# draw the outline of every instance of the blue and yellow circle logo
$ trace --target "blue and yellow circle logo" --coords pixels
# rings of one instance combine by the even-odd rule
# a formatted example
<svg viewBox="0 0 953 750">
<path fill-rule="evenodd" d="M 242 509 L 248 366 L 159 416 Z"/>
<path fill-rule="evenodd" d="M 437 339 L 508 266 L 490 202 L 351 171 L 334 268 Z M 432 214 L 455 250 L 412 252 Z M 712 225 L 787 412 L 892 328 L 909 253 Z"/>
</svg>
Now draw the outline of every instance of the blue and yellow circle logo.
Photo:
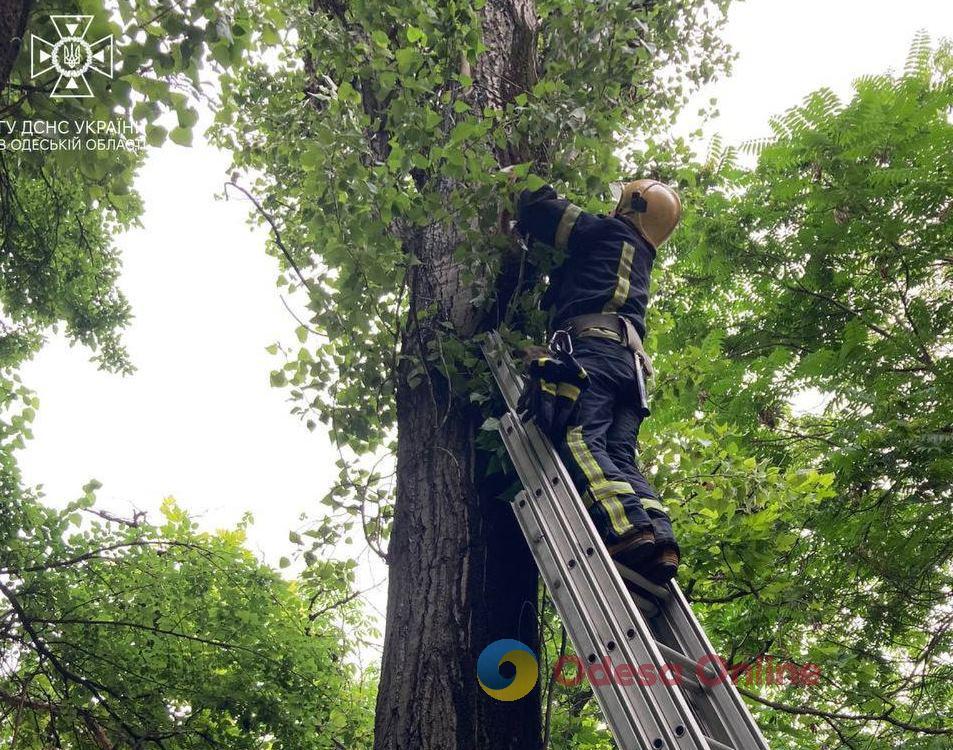
<svg viewBox="0 0 953 750">
<path fill-rule="evenodd" d="M 536 655 L 530 648 L 518 640 L 510 639 L 502 639 L 489 644 L 481 653 L 477 662 L 477 674 L 480 685 L 487 694 L 500 701 L 516 701 L 529 694 L 537 682 L 539 671 Z M 501 672 L 501 667 L 508 662 L 516 670 L 512 676 L 504 676 Z"/>
</svg>

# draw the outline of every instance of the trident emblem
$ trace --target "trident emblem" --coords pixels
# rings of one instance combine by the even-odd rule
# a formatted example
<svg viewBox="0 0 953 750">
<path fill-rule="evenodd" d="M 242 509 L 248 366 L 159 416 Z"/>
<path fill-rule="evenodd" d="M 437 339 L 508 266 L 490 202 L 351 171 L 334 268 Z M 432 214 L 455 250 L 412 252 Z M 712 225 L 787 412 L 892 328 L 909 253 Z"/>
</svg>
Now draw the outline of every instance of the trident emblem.
<svg viewBox="0 0 953 750">
<path fill-rule="evenodd" d="M 63 60 L 66 66 L 72 69 L 78 69 L 81 62 L 81 48 L 76 44 L 66 44 L 63 49 Z"/>
<path fill-rule="evenodd" d="M 108 35 L 94 42 L 88 42 L 85 38 L 93 19 L 92 15 L 51 15 L 50 19 L 59 37 L 55 42 L 50 42 L 36 35 L 31 35 L 31 78 L 37 78 L 54 69 L 58 76 L 50 98 L 89 98 L 93 96 L 86 75 L 90 70 L 109 78 L 113 77 L 114 48 L 113 35 Z"/>
</svg>

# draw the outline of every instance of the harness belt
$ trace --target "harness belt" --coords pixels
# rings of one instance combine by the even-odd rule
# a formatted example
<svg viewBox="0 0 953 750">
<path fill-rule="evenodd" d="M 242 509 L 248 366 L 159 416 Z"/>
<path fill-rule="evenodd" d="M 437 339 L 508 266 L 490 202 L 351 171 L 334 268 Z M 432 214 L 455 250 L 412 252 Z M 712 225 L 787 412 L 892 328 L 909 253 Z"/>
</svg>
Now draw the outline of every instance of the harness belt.
<svg viewBox="0 0 953 750">
<path fill-rule="evenodd" d="M 654 370 L 651 359 L 645 350 L 643 342 L 631 320 L 623 316 L 610 313 L 594 313 L 576 316 L 566 320 L 560 330 L 554 334 L 554 341 L 560 333 L 565 335 L 571 342 L 571 338 L 603 338 L 620 344 L 632 353 L 636 363 L 636 375 L 639 383 L 640 397 L 643 406 L 648 410 L 646 379 L 654 376 Z"/>
<path fill-rule="evenodd" d="M 578 338 L 595 337 L 609 339 L 621 344 L 635 355 L 641 363 L 647 377 L 653 377 L 654 371 L 650 358 L 645 350 L 643 342 L 631 320 L 623 316 L 609 313 L 595 313 L 576 316 L 567 320 L 562 327 L 572 336 Z"/>
</svg>

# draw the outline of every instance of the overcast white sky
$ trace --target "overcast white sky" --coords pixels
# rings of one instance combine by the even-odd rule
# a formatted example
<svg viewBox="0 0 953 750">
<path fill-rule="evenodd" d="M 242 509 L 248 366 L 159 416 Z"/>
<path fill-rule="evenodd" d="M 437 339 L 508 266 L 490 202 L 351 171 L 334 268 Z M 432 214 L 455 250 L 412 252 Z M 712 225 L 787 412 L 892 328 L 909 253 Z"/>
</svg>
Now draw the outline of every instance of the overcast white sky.
<svg viewBox="0 0 953 750">
<path fill-rule="evenodd" d="M 275 286 L 275 262 L 263 254 L 264 232 L 247 226 L 247 203 L 216 200 L 228 171 L 228 156 L 201 143 L 188 150 L 172 146 L 152 153 L 137 182 L 146 206 L 144 226 L 117 239 L 125 260 L 121 285 L 133 304 L 135 319 L 124 337 L 139 372 L 126 378 L 99 372 L 83 350 L 53 339 L 22 374 L 42 399 L 32 441 L 20 457 L 26 482 L 41 485 L 52 503 L 74 498 L 91 477 L 105 484 L 99 496 L 111 510 L 156 509 L 164 496 L 172 495 L 208 528 L 232 526 L 246 510 L 256 518 L 249 543 L 271 564 L 292 549 L 287 531 L 301 527 L 300 513 L 320 513 L 317 503 L 334 476 L 334 457 L 325 434 L 311 433 L 289 413 L 284 392 L 269 387 L 268 376 L 276 361 L 264 349 L 275 340 L 291 341 L 295 323 L 284 309 Z M 911 39 L 917 30 L 925 27 L 934 37 L 953 36 L 953 4 L 948 0 L 908 0 L 900 5 L 886 0 L 749 0 L 737 4 L 730 16 L 728 38 L 740 55 L 733 76 L 712 86 L 698 100 L 719 97 L 721 116 L 710 128 L 731 144 L 769 134 L 767 118 L 799 102 L 804 95 L 825 84 L 844 96 L 856 76 L 902 68 Z M 383 577 L 381 566 L 364 565 L 363 583 Z M 383 609 L 384 586 L 375 591 L 371 603 Z"/>
</svg>

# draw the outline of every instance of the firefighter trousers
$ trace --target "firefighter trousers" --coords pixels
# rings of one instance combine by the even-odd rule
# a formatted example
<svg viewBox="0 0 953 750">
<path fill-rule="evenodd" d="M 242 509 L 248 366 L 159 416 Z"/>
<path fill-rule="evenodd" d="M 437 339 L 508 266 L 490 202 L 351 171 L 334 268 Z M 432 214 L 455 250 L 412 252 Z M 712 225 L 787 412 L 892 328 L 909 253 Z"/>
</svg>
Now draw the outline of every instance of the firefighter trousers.
<svg viewBox="0 0 953 750">
<path fill-rule="evenodd" d="M 646 414 L 641 401 L 633 354 L 619 343 L 606 339 L 587 337 L 574 339 L 574 356 L 589 375 L 590 386 L 580 396 L 576 410 L 558 447 L 560 455 L 589 511 L 597 529 L 607 544 L 613 544 L 635 531 L 654 528 L 657 543 L 677 547 L 669 519 L 653 488 L 639 469 L 637 440 L 640 427 Z"/>
</svg>

